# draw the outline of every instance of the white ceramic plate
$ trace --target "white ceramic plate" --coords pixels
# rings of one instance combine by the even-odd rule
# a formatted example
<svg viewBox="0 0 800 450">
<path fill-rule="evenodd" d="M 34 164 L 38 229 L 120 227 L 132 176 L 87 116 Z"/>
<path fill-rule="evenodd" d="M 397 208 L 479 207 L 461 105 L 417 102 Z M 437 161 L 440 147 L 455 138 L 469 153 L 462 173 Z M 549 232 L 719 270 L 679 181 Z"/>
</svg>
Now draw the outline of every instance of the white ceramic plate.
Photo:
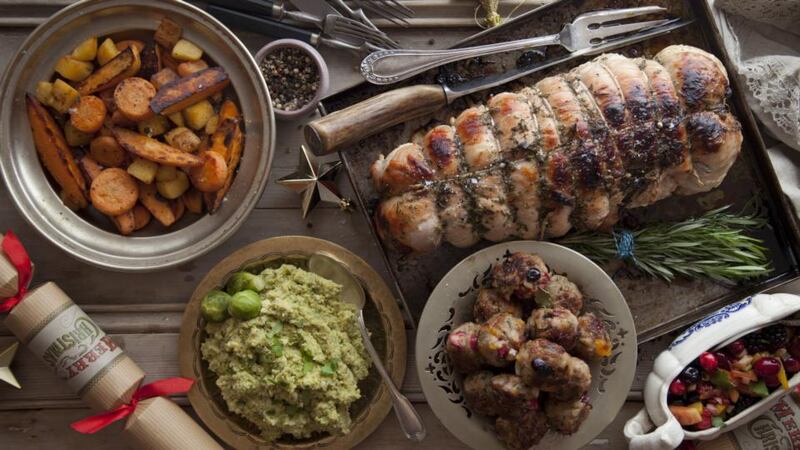
<svg viewBox="0 0 800 450">
<path fill-rule="evenodd" d="M 472 320 L 472 307 L 482 280 L 489 274 L 493 266 L 513 252 L 526 252 L 538 254 L 554 272 L 565 275 L 581 289 L 585 298 L 585 310 L 593 312 L 607 323 L 613 343 L 612 356 L 590 364 L 592 381 L 589 393 L 593 409 L 577 433 L 567 437 L 550 431 L 534 449 L 560 450 L 577 449 L 589 443 L 611 423 L 625 402 L 633 380 L 637 357 L 636 333 L 632 317 L 624 298 L 610 277 L 599 267 L 581 254 L 557 244 L 534 241 L 515 241 L 499 244 L 479 251 L 463 260 L 444 276 L 432 293 L 421 316 L 416 339 L 417 370 L 427 400 L 435 414 L 448 430 L 465 444 L 477 450 L 506 449 L 493 432 L 493 420 L 472 412 L 465 404 L 461 389 L 463 377 L 451 368 L 445 350 L 446 338 L 450 331 L 465 322 Z"/>
</svg>

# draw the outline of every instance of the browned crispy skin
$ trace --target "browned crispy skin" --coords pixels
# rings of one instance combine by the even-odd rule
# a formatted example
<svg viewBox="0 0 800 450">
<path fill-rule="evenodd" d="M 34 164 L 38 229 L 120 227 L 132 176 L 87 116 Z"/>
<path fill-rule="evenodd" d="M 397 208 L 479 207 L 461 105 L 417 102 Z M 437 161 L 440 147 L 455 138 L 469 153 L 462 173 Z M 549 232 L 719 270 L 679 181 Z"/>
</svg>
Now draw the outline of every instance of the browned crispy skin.
<svg viewBox="0 0 800 450">
<path fill-rule="evenodd" d="M 139 70 L 141 66 L 141 60 L 138 51 L 135 47 L 131 46 L 122 51 L 115 57 L 99 68 L 76 86 L 76 90 L 82 95 L 86 95 L 101 91 L 114 86 L 121 81 L 136 74 Z"/>
<path fill-rule="evenodd" d="M 124 128 L 114 127 L 112 132 L 120 145 L 126 150 L 142 158 L 150 160 L 164 165 L 180 167 L 195 167 L 203 165 L 203 159 L 193 154 L 183 152 L 157 140 Z"/>
<path fill-rule="evenodd" d="M 88 206 L 86 183 L 76 162 L 70 148 L 67 144 L 63 133 L 53 117 L 36 99 L 29 95 L 26 97 L 27 111 L 36 149 L 44 166 L 59 186 L 63 189 L 64 193 L 70 204 L 80 209 Z"/>
<path fill-rule="evenodd" d="M 156 95 L 150 102 L 150 107 L 155 113 L 165 115 L 180 111 L 187 107 L 211 96 L 221 91 L 230 84 L 230 80 L 224 69 L 220 67 L 213 67 L 195 72 L 186 77 L 178 79 L 161 86 Z"/>
</svg>

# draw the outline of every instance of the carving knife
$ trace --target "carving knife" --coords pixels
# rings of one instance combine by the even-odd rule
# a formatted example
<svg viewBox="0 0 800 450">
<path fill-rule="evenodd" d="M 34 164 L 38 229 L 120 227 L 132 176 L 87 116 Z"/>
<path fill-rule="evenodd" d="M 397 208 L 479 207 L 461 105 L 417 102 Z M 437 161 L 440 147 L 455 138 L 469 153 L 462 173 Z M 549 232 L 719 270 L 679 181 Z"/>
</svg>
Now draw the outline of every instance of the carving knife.
<svg viewBox="0 0 800 450">
<path fill-rule="evenodd" d="M 461 97 L 510 82 L 552 66 L 566 62 L 581 56 L 587 56 L 602 53 L 658 36 L 666 34 L 691 24 L 694 19 L 684 20 L 675 19 L 675 21 L 640 33 L 611 40 L 600 45 L 522 67 L 518 67 L 505 72 L 475 79 L 455 86 L 445 84 L 415 85 L 388 91 L 315 120 L 305 126 L 304 133 L 307 144 L 318 156 L 331 153 L 395 125 L 430 114 Z"/>
</svg>

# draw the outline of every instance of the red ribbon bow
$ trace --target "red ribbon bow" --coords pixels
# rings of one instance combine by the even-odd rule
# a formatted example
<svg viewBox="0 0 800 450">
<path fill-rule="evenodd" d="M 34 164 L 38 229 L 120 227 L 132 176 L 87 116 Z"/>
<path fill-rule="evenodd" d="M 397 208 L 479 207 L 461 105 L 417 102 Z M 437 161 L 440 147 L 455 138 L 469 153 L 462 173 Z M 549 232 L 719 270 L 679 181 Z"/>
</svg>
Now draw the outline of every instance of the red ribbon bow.
<svg viewBox="0 0 800 450">
<path fill-rule="evenodd" d="M 18 291 L 16 295 L 10 298 L 0 300 L 0 313 L 4 313 L 10 311 L 23 299 L 25 295 L 32 276 L 32 266 L 30 258 L 27 252 L 13 232 L 8 231 L 2 240 L 2 251 L 6 256 L 18 272 Z"/>
<path fill-rule="evenodd" d="M 121 405 L 113 410 L 83 419 L 75 422 L 70 425 L 72 429 L 84 434 L 92 434 L 101 430 L 107 426 L 132 414 L 141 400 L 161 396 L 167 396 L 187 392 L 195 382 L 191 379 L 178 377 L 174 377 L 156 381 L 138 388 L 133 395 L 130 403 Z"/>
</svg>

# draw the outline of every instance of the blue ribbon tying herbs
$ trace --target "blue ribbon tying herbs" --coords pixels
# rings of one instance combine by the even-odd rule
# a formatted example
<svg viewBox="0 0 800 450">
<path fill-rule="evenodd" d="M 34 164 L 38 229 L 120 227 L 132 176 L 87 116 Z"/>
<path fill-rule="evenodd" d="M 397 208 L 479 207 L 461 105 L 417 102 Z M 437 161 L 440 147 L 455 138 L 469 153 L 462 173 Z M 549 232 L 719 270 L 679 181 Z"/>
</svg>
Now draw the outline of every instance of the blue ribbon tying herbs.
<svg viewBox="0 0 800 450">
<path fill-rule="evenodd" d="M 632 231 L 625 229 L 621 229 L 612 231 L 617 253 L 617 259 L 626 260 L 630 259 L 635 260 L 634 252 L 635 248 L 634 234 Z"/>
</svg>

